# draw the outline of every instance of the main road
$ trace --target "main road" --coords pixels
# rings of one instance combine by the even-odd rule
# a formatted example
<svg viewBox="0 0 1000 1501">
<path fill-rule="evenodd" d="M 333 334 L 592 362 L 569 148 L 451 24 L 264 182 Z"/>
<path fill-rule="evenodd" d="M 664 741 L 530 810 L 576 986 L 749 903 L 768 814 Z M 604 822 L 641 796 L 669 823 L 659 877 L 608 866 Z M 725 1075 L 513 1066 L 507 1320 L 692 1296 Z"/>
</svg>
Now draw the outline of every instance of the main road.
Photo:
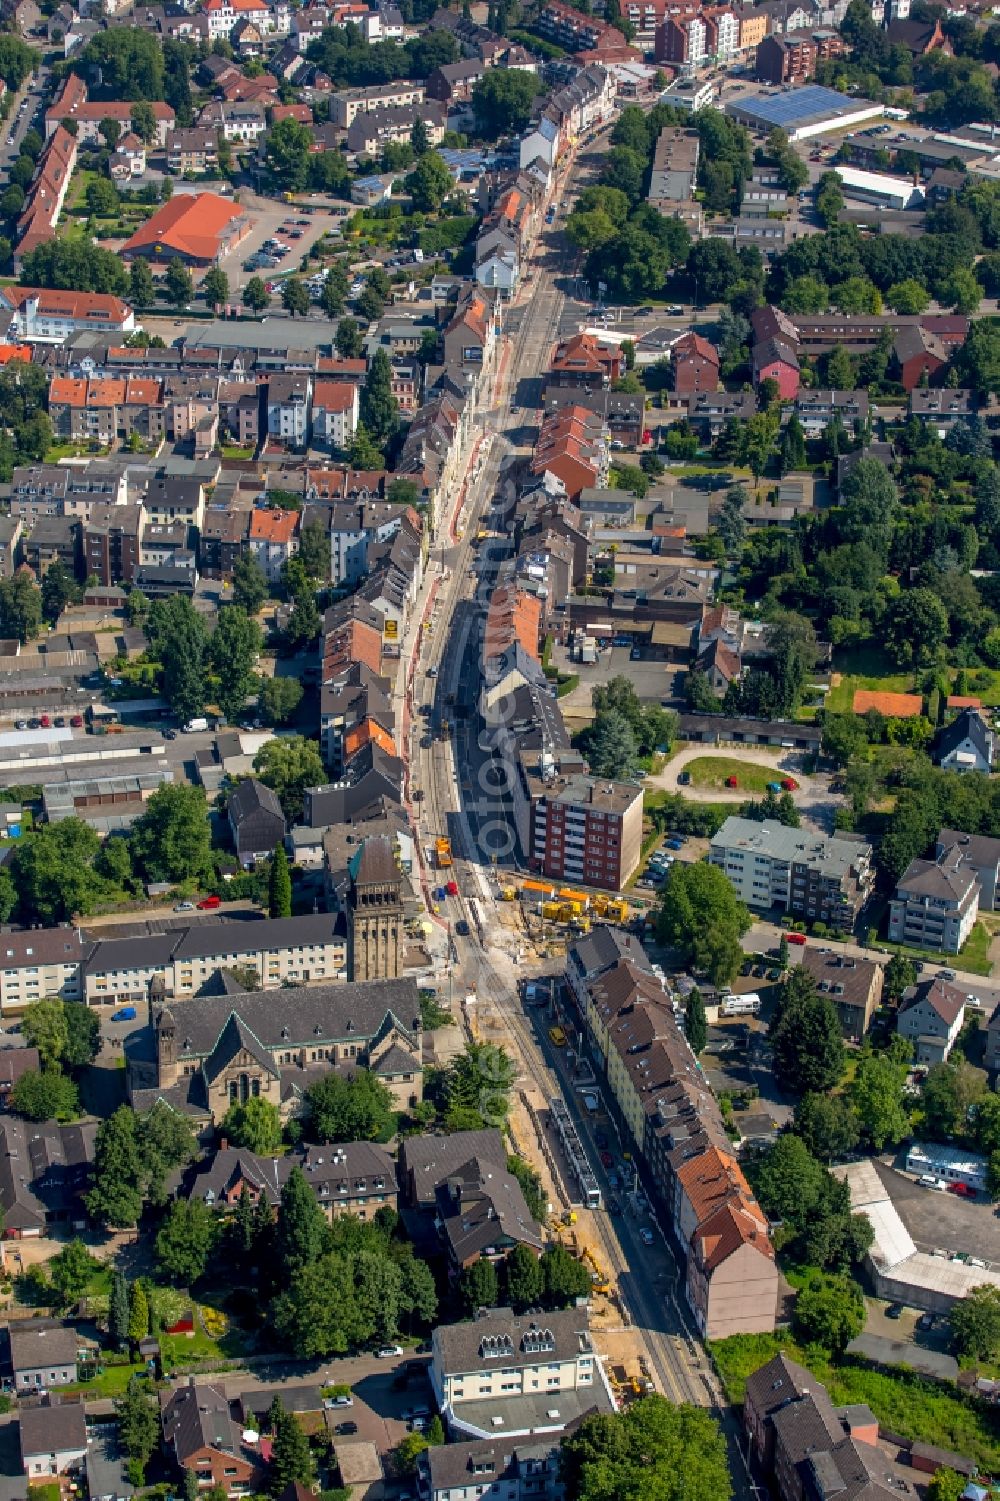
<svg viewBox="0 0 1000 1501">
<path fill-rule="evenodd" d="M 548 1021 L 539 1026 L 523 1008 L 518 983 L 532 966 L 517 931 L 499 920 L 499 877 L 516 866 L 502 753 L 477 712 L 483 676 L 483 637 L 489 598 L 496 583 L 509 572 L 511 542 L 505 534 L 500 497 L 509 463 L 529 452 L 538 428 L 541 379 L 568 312 L 566 290 L 575 277 L 572 256 L 557 222 L 542 234 L 521 300 L 508 310 L 506 344 L 490 406 L 482 413 L 478 456 L 453 533 L 448 531 L 435 556 L 440 582 L 428 631 L 422 631 L 412 681 L 410 785 L 425 883 L 435 884 L 430 854 L 436 836 L 450 836 L 459 896 L 448 900 L 439 918 L 438 986 L 461 998 L 468 1027 L 495 1037 L 499 1025 L 517 1058 L 520 1085 L 543 1117 L 553 1096 L 564 1096 L 596 1168 L 596 1147 L 575 1090 L 559 1078 L 546 1034 Z M 731 1416 L 725 1408 L 701 1344 L 693 1336 L 677 1259 L 657 1225 L 651 1248 L 641 1243 L 639 1219 L 629 1214 L 614 1217 L 604 1208 L 587 1217 L 597 1254 L 614 1279 L 625 1324 L 633 1327 L 644 1343 L 646 1365 L 658 1389 L 673 1400 L 715 1407 L 723 1421 L 730 1445 L 735 1489 L 741 1498 L 750 1493 Z M 577 157 L 556 197 L 560 203 L 592 173 L 602 146 Z M 551 1141 L 545 1151 L 564 1205 L 572 1201 L 575 1191 Z M 481 526 L 492 534 L 485 546 L 475 540 Z M 490 1080 L 483 1079 L 484 1108 L 488 1113 Z M 548 1129 L 538 1121 L 540 1141 Z"/>
</svg>

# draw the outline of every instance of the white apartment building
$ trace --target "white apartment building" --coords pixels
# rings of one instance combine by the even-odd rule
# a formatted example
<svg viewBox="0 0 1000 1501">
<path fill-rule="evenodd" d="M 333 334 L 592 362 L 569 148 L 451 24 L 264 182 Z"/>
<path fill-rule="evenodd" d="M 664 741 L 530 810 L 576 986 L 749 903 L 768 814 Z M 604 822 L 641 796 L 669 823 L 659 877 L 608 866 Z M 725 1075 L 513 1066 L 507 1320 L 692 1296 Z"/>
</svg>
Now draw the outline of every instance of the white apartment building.
<svg viewBox="0 0 1000 1501">
<path fill-rule="evenodd" d="M 352 439 L 357 426 L 359 413 L 359 389 L 353 382 L 341 381 L 317 381 L 314 391 L 312 413 L 314 439 L 339 449 L 345 449 Z"/>
<path fill-rule="evenodd" d="M 775 907 L 813 919 L 850 927 L 873 889 L 872 845 L 848 835 L 825 835 L 787 827 L 775 820 L 755 821 L 731 815 L 710 842 L 709 862 L 723 870 L 735 888 L 739 899 L 752 908 L 764 910 Z"/>
<path fill-rule="evenodd" d="M 0 1013 L 18 1012 L 34 1000 L 57 997 L 67 1000 L 80 1000 L 82 996 L 80 971 L 83 958 L 90 948 L 77 929 L 68 927 L 0 933 Z"/>
<path fill-rule="evenodd" d="M 970 935 L 978 915 L 981 886 L 976 867 L 966 859 L 963 846 L 955 844 L 942 851 L 941 855 L 931 860 L 913 860 L 900 878 L 890 903 L 888 935 L 891 941 L 909 944 L 914 947 L 958 953 Z"/>
<path fill-rule="evenodd" d="M 472 1322 L 438 1327 L 433 1333 L 430 1378 L 439 1407 L 449 1429 L 472 1438 L 547 1433 L 561 1430 L 578 1415 L 592 1408 L 610 1411 L 610 1395 L 589 1328 L 589 1311 L 575 1308 L 534 1317 L 516 1315 L 509 1309 L 481 1310 Z"/>
</svg>

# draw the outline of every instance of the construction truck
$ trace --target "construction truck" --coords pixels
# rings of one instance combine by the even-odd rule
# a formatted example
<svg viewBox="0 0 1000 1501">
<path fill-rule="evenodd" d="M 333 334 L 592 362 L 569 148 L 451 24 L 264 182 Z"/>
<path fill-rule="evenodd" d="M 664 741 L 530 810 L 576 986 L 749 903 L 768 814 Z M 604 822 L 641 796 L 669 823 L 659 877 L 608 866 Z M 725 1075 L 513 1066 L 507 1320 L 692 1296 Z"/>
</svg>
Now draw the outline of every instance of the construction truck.
<svg viewBox="0 0 1000 1501">
<path fill-rule="evenodd" d="M 450 839 L 443 837 L 438 837 L 435 846 L 437 866 L 441 870 L 453 866 L 453 859 Z"/>
<path fill-rule="evenodd" d="M 501 901 L 508 902 L 512 902 L 516 899 L 517 891 L 514 886 L 505 885 L 499 888 L 499 896 Z"/>
<path fill-rule="evenodd" d="M 586 1247 L 583 1251 L 581 1259 L 590 1269 L 592 1283 L 594 1291 L 607 1297 L 611 1290 L 611 1284 L 590 1247 Z"/>
<path fill-rule="evenodd" d="M 597 892 L 591 899 L 591 909 L 594 915 L 612 922 L 624 923 L 629 919 L 629 904 L 624 898 L 613 898 Z"/>
</svg>

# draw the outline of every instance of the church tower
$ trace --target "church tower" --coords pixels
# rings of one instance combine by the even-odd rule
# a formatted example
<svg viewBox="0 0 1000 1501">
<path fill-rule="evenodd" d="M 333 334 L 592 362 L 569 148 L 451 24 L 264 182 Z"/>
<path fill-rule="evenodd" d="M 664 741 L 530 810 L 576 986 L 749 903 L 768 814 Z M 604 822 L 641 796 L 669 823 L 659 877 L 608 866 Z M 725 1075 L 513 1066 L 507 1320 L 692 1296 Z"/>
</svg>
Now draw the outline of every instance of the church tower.
<svg viewBox="0 0 1000 1501">
<path fill-rule="evenodd" d="M 348 941 L 348 977 L 351 982 L 398 978 L 402 972 L 403 926 L 404 918 L 401 897 L 401 876 L 394 857 L 392 841 L 385 834 L 366 838 L 349 861 L 350 888 L 347 909 Z"/>
</svg>

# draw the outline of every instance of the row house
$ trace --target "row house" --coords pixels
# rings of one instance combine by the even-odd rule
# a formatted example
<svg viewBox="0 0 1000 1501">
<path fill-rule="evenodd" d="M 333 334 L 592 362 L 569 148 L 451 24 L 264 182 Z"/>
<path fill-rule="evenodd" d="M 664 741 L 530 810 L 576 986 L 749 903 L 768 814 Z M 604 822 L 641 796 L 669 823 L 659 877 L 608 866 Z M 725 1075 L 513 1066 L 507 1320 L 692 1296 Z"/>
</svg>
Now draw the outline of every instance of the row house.
<svg viewBox="0 0 1000 1501">
<path fill-rule="evenodd" d="M 89 518 L 82 523 L 82 545 L 84 572 L 88 578 L 95 578 L 103 586 L 119 585 L 127 589 L 132 587 L 140 564 L 145 515 L 141 505 L 118 506 L 100 502 L 91 507 Z"/>
<path fill-rule="evenodd" d="M 794 409 L 807 438 L 818 438 L 832 422 L 839 420 L 847 432 L 858 434 L 868 425 L 869 403 L 867 391 L 861 390 L 808 389 L 799 392 Z"/>
<path fill-rule="evenodd" d="M 466 448 L 474 403 L 454 389 L 439 389 L 428 393 L 428 398 L 415 414 L 407 432 L 396 466 L 398 475 L 415 481 L 426 509 L 431 533 L 435 532 L 440 502 L 456 478 L 460 459 Z"/>
<path fill-rule="evenodd" d="M 545 107 L 545 114 L 559 125 L 561 149 L 569 149 L 583 136 L 593 129 L 606 123 L 613 117 L 616 106 L 616 77 L 610 70 L 596 63 L 592 63 L 585 67 L 568 83 L 551 95 Z M 621 35 L 613 27 L 612 31 L 621 41 Z"/>
<path fill-rule="evenodd" d="M 268 434 L 294 450 L 304 450 L 309 442 L 312 405 L 312 382 L 306 374 L 288 374 L 273 377 L 268 381 L 266 404 Z"/>
<path fill-rule="evenodd" d="M 301 512 L 291 510 L 256 508 L 251 514 L 249 532 L 249 550 L 257 560 L 269 582 L 275 583 L 280 580 L 283 567 L 298 550 Z"/>
<path fill-rule="evenodd" d="M 217 419 L 219 414 L 219 378 L 214 375 L 175 375 L 166 377 L 163 383 L 164 426 L 167 437 L 175 443 L 182 443 L 193 435 L 205 421 Z"/>
<path fill-rule="evenodd" d="M 49 412 L 55 434 L 77 441 L 90 440 L 109 445 L 119 438 L 127 440 L 133 433 L 145 440 L 158 440 L 163 434 L 163 413 L 160 381 L 138 377 L 118 378 L 92 378 L 54 377 L 49 387 Z"/>
<path fill-rule="evenodd" d="M 76 162 L 78 148 L 75 136 L 60 125 L 52 132 L 39 156 L 17 223 L 17 248 L 15 256 L 15 269 L 19 269 L 23 258 L 31 251 L 54 236 Z"/>
<path fill-rule="evenodd" d="M 254 513 L 217 508 L 213 508 L 206 511 L 199 539 L 199 571 L 203 576 L 219 579 L 230 578 L 237 563 L 248 547 L 250 517 Z"/>
<path fill-rule="evenodd" d="M 312 429 L 314 442 L 326 445 L 332 449 L 346 449 L 351 442 L 358 423 L 359 411 L 359 393 L 357 383 L 333 380 L 317 380 L 313 388 L 312 409 Z"/>
<path fill-rule="evenodd" d="M 437 67 L 428 77 L 426 87 L 429 98 L 439 101 L 449 109 L 469 102 L 476 84 L 483 79 L 487 70 L 485 64 L 477 59 L 464 59 Z"/>
<path fill-rule="evenodd" d="M 603 935 L 581 939 L 569 949 L 567 973 L 580 1005 L 589 1051 L 603 1072 L 638 1153 L 647 1166 L 686 1262 L 685 1293 L 702 1338 L 722 1338 L 734 1333 L 769 1333 L 775 1326 L 779 1277 L 765 1217 L 730 1149 L 718 1104 L 707 1087 L 659 980 L 650 972 L 645 955 L 622 951 L 624 935 Z"/>
<path fill-rule="evenodd" d="M 210 42 L 228 38 L 240 21 L 249 20 L 264 31 L 269 30 L 271 18 L 268 5 L 262 0 L 203 0 L 201 11 L 207 17 Z"/>
<path fill-rule="evenodd" d="M 561 482 L 569 499 L 574 501 L 583 489 L 604 484 L 607 475 L 608 455 L 602 420 L 581 405 L 565 406 L 543 419 L 530 465 L 530 472 L 535 475 L 552 474 Z"/>
<path fill-rule="evenodd" d="M 300 54 L 305 55 L 312 42 L 320 38 L 328 22 L 326 8 L 316 7 L 306 7 L 293 14 L 291 22 L 290 43 Z"/>
</svg>

